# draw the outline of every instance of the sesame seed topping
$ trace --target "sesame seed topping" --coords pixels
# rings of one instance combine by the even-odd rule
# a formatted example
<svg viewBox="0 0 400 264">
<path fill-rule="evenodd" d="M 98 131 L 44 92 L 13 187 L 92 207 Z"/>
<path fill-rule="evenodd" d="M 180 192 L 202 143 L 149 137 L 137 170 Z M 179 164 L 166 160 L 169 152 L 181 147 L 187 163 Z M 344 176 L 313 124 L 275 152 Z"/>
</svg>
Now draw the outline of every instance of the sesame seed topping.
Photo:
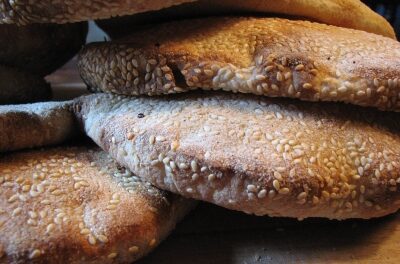
<svg viewBox="0 0 400 264">
<path fill-rule="evenodd" d="M 128 249 L 130 253 L 138 253 L 139 251 L 139 247 L 135 246 L 133 246 Z"/>
</svg>

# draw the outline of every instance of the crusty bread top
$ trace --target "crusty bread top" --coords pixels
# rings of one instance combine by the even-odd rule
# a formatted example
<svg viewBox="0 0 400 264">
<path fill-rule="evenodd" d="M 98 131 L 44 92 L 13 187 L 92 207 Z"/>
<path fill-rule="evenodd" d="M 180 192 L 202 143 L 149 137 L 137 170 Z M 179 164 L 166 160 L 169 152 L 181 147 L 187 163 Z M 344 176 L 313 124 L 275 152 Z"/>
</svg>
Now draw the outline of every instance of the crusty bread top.
<svg viewBox="0 0 400 264">
<path fill-rule="evenodd" d="M 396 39 L 394 30 L 390 24 L 381 16 L 374 12 L 359 0 L 287 0 L 283 1 L 271 0 L 248 0 L 244 1 L 234 0 L 202 0 L 166 8 L 158 11 L 143 13 L 131 16 L 127 16 L 99 21 L 100 26 L 104 29 L 112 36 L 121 36 L 121 34 L 131 33 L 133 28 L 139 28 L 147 23 L 163 22 L 186 18 L 228 15 L 241 15 L 243 16 L 256 13 L 262 16 L 287 16 L 301 17 L 309 20 L 337 26 L 362 30 Z"/>
<path fill-rule="evenodd" d="M 0 152 L 8 151 L 27 148 L 38 147 L 61 143 L 74 136 L 79 131 L 76 125 L 74 116 L 70 109 L 71 103 L 69 100 L 68 102 L 50 102 L 30 104 L 20 105 L 12 105 L 0 106 Z"/>
<path fill-rule="evenodd" d="M 155 10 L 183 3 L 193 1 L 191 0 L 106 0 L 71 1 L 49 0 L 32 1 L 30 0 L 2 0 L 0 3 L 0 23 L 15 23 L 21 25 L 33 23 L 63 23 L 83 21 L 93 19 L 98 19 L 131 14 Z"/>
<path fill-rule="evenodd" d="M 0 263 L 130 263 L 151 251 L 171 230 L 182 216 L 188 212 L 192 202 L 157 189 L 116 164 L 108 155 L 97 147 L 63 147 L 44 150 L 15 153 L 2 155 L 0 161 Z"/>
<path fill-rule="evenodd" d="M 120 41 L 89 44 L 80 54 L 79 65 L 81 75 L 87 84 L 93 89 L 128 95 L 145 94 L 149 95 L 175 93 L 199 88 L 204 89 L 217 89 L 277 97 L 289 97 L 312 101 L 339 101 L 364 106 L 371 106 L 384 110 L 400 111 L 400 43 L 388 38 L 365 32 L 303 21 L 269 18 L 210 18 L 179 21 L 152 26 L 134 33 L 130 36 Z"/>
<path fill-rule="evenodd" d="M 369 218 L 385 215 L 396 211 L 400 206 L 400 121 L 398 113 L 389 112 L 383 114 L 377 110 L 333 103 L 313 103 L 290 100 L 269 99 L 252 95 L 238 95 L 212 92 L 200 94 L 193 92 L 188 94 L 137 98 L 103 94 L 91 95 L 79 98 L 74 108 L 88 135 L 99 145 L 118 161 L 139 176 L 144 177 L 156 186 L 185 196 L 210 202 L 229 208 L 259 215 L 265 215 L 303 218 L 308 217 L 323 217 L 339 219 L 352 218 Z"/>
</svg>

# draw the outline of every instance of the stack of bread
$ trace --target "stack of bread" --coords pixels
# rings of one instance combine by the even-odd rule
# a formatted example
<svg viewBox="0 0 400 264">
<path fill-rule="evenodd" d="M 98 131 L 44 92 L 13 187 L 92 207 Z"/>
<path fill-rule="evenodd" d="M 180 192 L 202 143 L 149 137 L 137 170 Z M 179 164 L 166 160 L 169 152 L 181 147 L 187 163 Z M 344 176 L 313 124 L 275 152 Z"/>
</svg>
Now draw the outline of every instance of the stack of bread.
<svg viewBox="0 0 400 264">
<path fill-rule="evenodd" d="M 205 201 L 230 209 L 252 214 L 302 219 L 312 217 L 339 219 L 380 217 L 397 211 L 400 207 L 400 118 L 400 46 L 389 23 L 358 0 L 286 1 L 257 0 L 243 1 L 229 0 L 171 1 L 41 1 L 16 0 L 0 2 L 0 23 L 0 29 L 10 27 L 27 35 L 28 27 L 51 27 L 58 28 L 81 25 L 68 23 L 126 15 L 131 15 L 97 22 L 112 37 L 113 41 L 88 44 L 79 52 L 78 65 L 80 76 L 94 94 L 82 96 L 72 101 L 1 106 L 0 111 L 0 151 L 4 152 L 0 160 L 0 263 L 130 263 L 150 252 L 196 204 L 195 200 Z M 63 40 L 60 47 L 42 35 L 33 34 L 42 42 L 34 53 L 31 41 L 14 40 L 12 33 L 0 53 L 0 63 L 7 77 L 1 85 L 0 93 L 24 86 L 27 75 L 43 76 L 52 71 L 73 54 L 72 45 Z M 82 35 L 75 28 L 70 37 L 75 40 Z M 25 72 L 15 75 L 13 66 Z"/>
</svg>

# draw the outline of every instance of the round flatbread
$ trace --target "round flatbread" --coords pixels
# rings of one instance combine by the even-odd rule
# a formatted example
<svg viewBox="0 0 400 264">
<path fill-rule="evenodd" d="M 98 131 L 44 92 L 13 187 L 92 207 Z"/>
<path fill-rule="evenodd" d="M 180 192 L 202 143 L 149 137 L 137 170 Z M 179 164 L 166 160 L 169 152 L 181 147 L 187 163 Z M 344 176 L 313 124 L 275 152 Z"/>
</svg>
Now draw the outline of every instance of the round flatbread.
<svg viewBox="0 0 400 264">
<path fill-rule="evenodd" d="M 64 1 L 44 0 L 31 2 L 31 0 L 5 0 L 0 3 L 0 23 L 14 23 L 22 25 L 33 23 L 62 23 L 75 22 L 96 19 L 109 18 L 115 16 L 119 16 L 144 12 L 159 9 L 191 1 L 193 0 L 154 0 L 150 1 L 144 0 L 114 0 L 106 1 L 102 0 L 78 1 Z"/>
<path fill-rule="evenodd" d="M 50 86 L 42 77 L 26 72 L 21 71 L 14 68 L 6 67 L 0 65 L 0 105 L 5 104 L 17 104 L 34 102 L 43 101 L 50 99 L 51 95 L 51 90 Z"/>
<path fill-rule="evenodd" d="M 0 64 L 13 67 L 42 76 L 48 75 L 60 67 L 77 54 L 86 41 L 87 29 L 87 22 L 64 25 L 55 25 L 45 24 L 24 26 L 8 25 L 0 25 Z"/>
<path fill-rule="evenodd" d="M 156 247 L 168 234 L 193 205 L 191 201 L 157 189 L 150 184 L 133 175 L 127 170 L 119 166 L 104 152 L 95 147 L 62 147 L 34 151 L 4 154 L 0 158 L 0 263 L 130 263 L 145 255 Z"/>
<path fill-rule="evenodd" d="M 111 36 L 116 38 L 132 33 L 132 29 L 139 28 L 145 24 L 170 21 L 179 19 L 209 16 L 257 14 L 263 16 L 288 16 L 301 17 L 305 19 L 331 25 L 362 30 L 396 39 L 393 27 L 384 18 L 373 11 L 367 6 L 359 0 L 287 0 L 283 1 L 265 0 L 248 0 L 244 1 L 232 0 L 202 0 L 171 7 L 154 12 L 150 12 L 129 16 L 119 17 L 108 20 L 97 21 L 100 26 Z"/>
<path fill-rule="evenodd" d="M 380 217 L 394 212 L 400 208 L 400 119 L 397 113 L 382 113 L 372 109 L 362 109 L 350 105 L 323 103 L 316 104 L 289 100 L 268 99 L 251 95 L 236 95 L 224 93 L 200 94 L 194 93 L 156 98 L 148 97 L 134 98 L 103 94 L 86 96 L 77 100 L 74 108 L 87 134 L 116 160 L 156 186 L 179 194 L 183 196 L 206 201 L 231 209 L 261 215 L 302 218 L 311 217 L 323 217 L 335 219 Z"/>
<path fill-rule="evenodd" d="M 75 136 L 79 131 L 75 118 L 71 110 L 71 101 L 65 102 L 49 102 L 18 105 L 10 105 L 0 106 L 0 152 L 52 145 L 63 143 Z"/>
<path fill-rule="evenodd" d="M 395 111 L 400 111 L 400 91 L 398 77 L 400 73 L 400 44 L 395 40 L 365 32 L 303 21 L 272 18 L 238 18 L 228 17 L 187 20 L 146 27 L 128 37 L 117 41 L 90 44 L 81 51 L 78 64 L 81 76 L 92 90 L 102 91 L 128 95 L 146 94 L 151 95 L 178 93 L 195 89 L 216 90 L 220 89 L 233 92 L 249 93 L 274 97 L 288 97 L 311 101 L 337 101 Z"/>
</svg>

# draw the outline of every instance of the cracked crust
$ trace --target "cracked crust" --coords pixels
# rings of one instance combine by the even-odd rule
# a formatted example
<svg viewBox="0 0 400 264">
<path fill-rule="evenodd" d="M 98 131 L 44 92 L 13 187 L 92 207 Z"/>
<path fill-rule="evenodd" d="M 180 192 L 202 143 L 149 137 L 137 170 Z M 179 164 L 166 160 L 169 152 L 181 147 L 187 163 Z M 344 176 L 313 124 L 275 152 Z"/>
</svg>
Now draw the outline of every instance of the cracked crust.
<svg viewBox="0 0 400 264">
<path fill-rule="evenodd" d="M 400 75 L 400 45 L 397 41 L 370 33 L 309 22 L 272 18 L 229 18 L 213 18 L 178 21 L 149 27 L 141 30 L 124 39 L 112 42 L 88 44 L 81 52 L 79 58 L 80 75 L 92 90 L 129 95 L 145 94 L 150 95 L 177 93 L 196 89 L 229 91 L 277 97 L 287 97 L 310 101 L 339 101 L 364 106 L 370 106 L 385 110 L 400 111 L 400 83 L 398 79 Z"/>
<path fill-rule="evenodd" d="M 151 251 L 167 236 L 177 223 L 193 207 L 193 202 L 169 193 L 157 189 L 116 164 L 105 152 L 96 147 L 62 147 L 7 154 L 0 156 L 0 263 L 130 263 L 142 257 Z"/>
<path fill-rule="evenodd" d="M 384 18 L 373 11 L 359 0 L 286 0 L 282 1 L 260 0 L 248 0 L 244 1 L 230 0 L 202 0 L 160 10 L 156 12 L 151 12 L 129 16 L 114 18 L 110 20 L 106 20 L 98 21 L 100 26 L 111 36 L 116 37 L 126 35 L 131 33 L 133 28 L 139 28 L 145 24 L 169 21 L 186 18 L 202 17 L 206 16 L 237 15 L 258 14 L 271 16 L 271 13 L 279 16 L 286 15 L 306 18 L 304 19 L 331 25 L 356 29 L 389 37 L 394 39 L 396 38 L 394 30 L 390 24 Z"/>
<path fill-rule="evenodd" d="M 0 23 L 14 24 L 24 25 L 34 23 L 66 23 L 84 21 L 94 19 L 100 19 L 139 13 L 153 10 L 157 10 L 191 1 L 192 0 L 154 0 L 150 1 L 146 0 L 118 0 L 106 1 L 102 0 L 78 1 L 77 0 L 71 1 L 47 0 L 34 1 L 28 0 L 0 0 Z"/>
<path fill-rule="evenodd" d="M 51 145 L 62 143 L 76 135 L 78 130 L 75 118 L 70 109 L 72 102 L 47 102 L 21 105 L 12 105 L 0 106 L 0 152 Z"/>
<path fill-rule="evenodd" d="M 400 126 L 398 114 L 389 112 L 384 114 L 376 110 L 340 104 L 324 103 L 315 104 L 291 100 L 270 99 L 251 95 L 236 95 L 225 93 L 194 93 L 154 98 L 150 97 L 132 98 L 107 94 L 88 95 L 76 100 L 74 109 L 86 132 L 93 140 L 119 162 L 158 187 L 188 197 L 213 203 L 231 209 L 258 215 L 265 215 L 301 218 L 312 217 L 322 217 L 336 219 L 380 217 L 395 212 L 400 206 L 399 192 L 400 176 Z"/>
<path fill-rule="evenodd" d="M 5 104 L 12 104 L 29 103 L 48 100 L 51 96 L 51 89 L 49 84 L 41 77 L 31 73 L 22 71 L 15 68 L 2 66 L 0 62 L 0 105 Z"/>
</svg>

